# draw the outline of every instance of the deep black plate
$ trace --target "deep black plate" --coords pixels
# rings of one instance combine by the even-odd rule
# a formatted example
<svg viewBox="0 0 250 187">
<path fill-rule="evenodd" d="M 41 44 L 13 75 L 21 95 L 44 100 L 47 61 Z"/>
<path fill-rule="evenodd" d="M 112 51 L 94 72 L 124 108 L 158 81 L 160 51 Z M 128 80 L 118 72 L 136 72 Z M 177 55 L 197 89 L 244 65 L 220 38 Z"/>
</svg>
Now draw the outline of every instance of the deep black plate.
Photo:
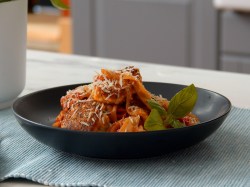
<svg viewBox="0 0 250 187">
<path fill-rule="evenodd" d="M 65 86 L 48 89 L 29 94 L 16 100 L 13 105 L 13 110 L 16 118 L 23 128 L 32 136 L 39 141 L 49 146 L 66 152 L 78 154 L 83 156 L 101 158 L 138 158 L 156 156 L 191 146 L 200 142 L 213 133 L 222 123 L 231 109 L 231 103 L 227 98 L 217 93 L 205 89 L 197 88 L 198 92 L 198 100 L 193 111 L 200 119 L 201 123 L 195 126 L 182 128 L 150 132 L 119 133 L 97 132 L 82 132 L 56 128 L 52 127 L 52 124 L 59 113 L 61 109 L 59 101 L 61 96 L 65 95 L 68 90 L 77 87 L 78 85 Z M 144 84 L 147 89 L 153 93 L 161 95 L 169 99 L 176 93 L 185 86 L 181 85 L 162 83 L 145 82 Z"/>
</svg>

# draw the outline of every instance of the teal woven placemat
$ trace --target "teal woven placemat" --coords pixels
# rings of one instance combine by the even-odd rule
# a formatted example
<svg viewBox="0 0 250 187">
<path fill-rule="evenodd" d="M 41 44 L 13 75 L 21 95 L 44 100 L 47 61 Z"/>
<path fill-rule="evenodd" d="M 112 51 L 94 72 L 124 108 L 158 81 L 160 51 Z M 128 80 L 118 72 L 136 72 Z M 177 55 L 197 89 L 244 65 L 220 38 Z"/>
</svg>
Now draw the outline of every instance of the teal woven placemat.
<svg viewBox="0 0 250 187">
<path fill-rule="evenodd" d="M 238 186 L 246 187 L 250 186 L 250 110 L 246 109 L 241 109 L 233 107 L 228 117 L 220 128 L 212 135 L 204 141 L 197 145 L 190 148 L 155 158 L 131 160 L 106 160 L 86 158 L 61 152 L 48 147 L 36 141 L 21 128 L 15 119 L 10 109 L 0 111 L 0 181 L 10 178 L 25 178 L 42 184 L 56 186 L 105 186 L 109 187 L 150 186 L 195 186 L 199 187 L 204 186 Z"/>
</svg>

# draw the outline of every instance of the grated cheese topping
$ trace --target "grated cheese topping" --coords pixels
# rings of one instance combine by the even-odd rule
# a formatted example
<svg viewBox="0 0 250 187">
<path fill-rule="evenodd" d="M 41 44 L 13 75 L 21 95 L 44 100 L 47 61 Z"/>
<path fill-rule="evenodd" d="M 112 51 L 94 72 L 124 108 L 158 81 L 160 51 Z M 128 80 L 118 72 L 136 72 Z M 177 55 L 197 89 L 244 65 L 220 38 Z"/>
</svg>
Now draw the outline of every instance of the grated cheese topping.
<svg viewBox="0 0 250 187">
<path fill-rule="evenodd" d="M 111 112 L 105 110 L 105 103 L 95 102 L 96 101 L 90 97 L 95 89 L 95 88 L 99 88 L 103 93 L 98 93 L 103 96 L 104 96 L 104 100 L 110 101 L 108 100 L 110 99 L 114 100 L 120 98 L 121 93 L 129 86 L 123 78 L 128 75 L 132 77 L 137 80 L 141 80 L 141 76 L 138 69 L 137 69 L 132 66 L 130 66 L 120 70 L 112 71 L 117 77 L 116 78 L 112 77 L 112 79 L 108 78 L 106 74 L 102 73 L 97 73 L 92 84 L 80 86 L 73 90 L 68 90 L 66 96 L 62 97 L 63 102 L 63 106 L 69 110 L 74 111 L 70 118 L 79 118 L 81 124 L 88 127 L 94 124 L 98 121 L 105 123 L 105 115 L 109 115 Z M 128 119 L 133 123 L 133 118 Z M 78 107 L 74 108 L 77 104 Z M 79 108 L 80 106 L 84 108 Z"/>
</svg>

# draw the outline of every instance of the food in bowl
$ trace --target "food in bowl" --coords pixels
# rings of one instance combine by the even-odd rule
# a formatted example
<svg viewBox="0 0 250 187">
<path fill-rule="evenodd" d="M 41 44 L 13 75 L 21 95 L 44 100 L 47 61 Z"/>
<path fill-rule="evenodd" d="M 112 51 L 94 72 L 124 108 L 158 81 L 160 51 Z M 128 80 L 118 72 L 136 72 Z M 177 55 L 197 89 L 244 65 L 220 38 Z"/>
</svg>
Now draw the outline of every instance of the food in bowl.
<svg viewBox="0 0 250 187">
<path fill-rule="evenodd" d="M 196 102 L 198 96 L 195 86 L 192 84 L 178 92 L 170 101 L 160 95 L 155 95 L 150 92 L 144 87 L 139 69 L 132 66 L 130 66 L 120 70 L 112 70 L 102 69 L 100 73 L 95 76 L 93 82 L 87 85 L 83 85 L 71 90 L 67 91 L 66 95 L 61 98 L 60 103 L 62 108 L 53 125 L 55 127 L 81 131 L 108 132 L 138 132 L 170 129 L 174 128 L 178 128 L 195 125 L 199 123 L 199 118 L 191 112 Z"/>
</svg>

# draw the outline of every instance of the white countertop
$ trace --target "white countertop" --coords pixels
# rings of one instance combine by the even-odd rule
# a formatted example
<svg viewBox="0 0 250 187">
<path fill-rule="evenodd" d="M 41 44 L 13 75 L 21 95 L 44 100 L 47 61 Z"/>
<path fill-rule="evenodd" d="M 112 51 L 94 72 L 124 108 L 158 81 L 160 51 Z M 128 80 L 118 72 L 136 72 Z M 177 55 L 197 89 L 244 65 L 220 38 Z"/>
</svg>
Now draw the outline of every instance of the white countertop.
<svg viewBox="0 0 250 187">
<path fill-rule="evenodd" d="M 143 81 L 162 82 L 180 84 L 188 85 L 194 83 L 196 86 L 214 91 L 224 95 L 229 98 L 234 106 L 245 108 L 250 108 L 250 102 L 249 98 L 250 92 L 250 74 L 244 74 L 216 71 L 189 68 L 146 63 L 117 60 L 71 55 L 34 51 L 27 51 L 27 77 L 26 86 L 23 94 L 42 89 L 51 87 L 71 84 L 78 83 L 91 82 L 93 77 L 101 68 L 118 69 L 129 65 L 133 65 L 139 68 L 142 75 Z"/>
<path fill-rule="evenodd" d="M 248 0 L 214 0 L 213 2 L 215 7 L 219 9 L 226 10 L 234 10 L 239 11 L 250 12 L 250 1 Z"/>
<path fill-rule="evenodd" d="M 208 89 L 219 93 L 227 97 L 231 100 L 233 106 L 244 108 L 250 108 L 250 102 L 249 98 L 250 92 L 250 75 L 246 74 L 242 74 L 216 71 L 171 66 L 148 63 L 115 60 L 91 57 L 77 56 L 35 51 L 27 50 L 27 80 L 25 89 L 21 95 L 24 95 L 31 92 L 47 88 L 58 86 L 78 83 L 91 82 L 93 77 L 101 68 L 118 69 L 126 66 L 133 65 L 141 69 L 142 77 L 144 81 L 173 83 L 189 85 L 189 84 L 193 83 L 198 87 Z M 8 187 L 10 186 L 17 187 L 30 186 L 28 187 L 39 186 L 32 183 L 28 183 L 18 180 L 9 180 L 0 184 L 1 187 Z"/>
</svg>

